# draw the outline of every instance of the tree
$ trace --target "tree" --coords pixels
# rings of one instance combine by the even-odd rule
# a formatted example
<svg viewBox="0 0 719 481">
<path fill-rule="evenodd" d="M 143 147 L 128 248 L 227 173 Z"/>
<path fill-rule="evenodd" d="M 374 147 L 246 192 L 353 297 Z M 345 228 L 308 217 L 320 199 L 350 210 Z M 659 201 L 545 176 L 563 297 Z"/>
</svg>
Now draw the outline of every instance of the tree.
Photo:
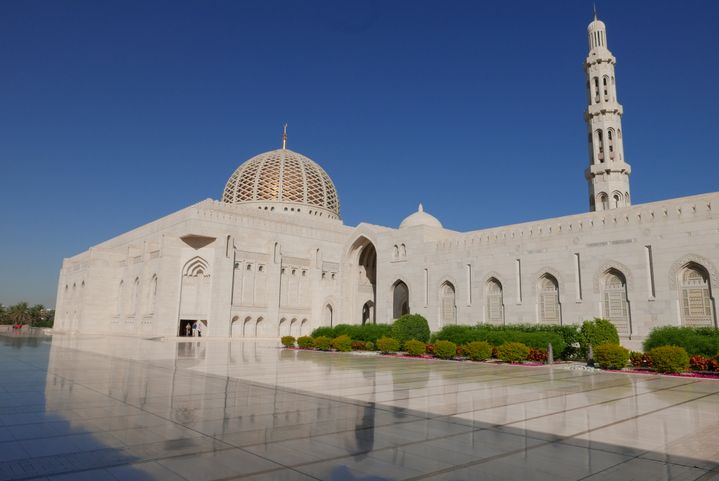
<svg viewBox="0 0 719 481">
<path fill-rule="evenodd" d="M 25 324 L 29 323 L 32 319 L 31 313 L 27 303 L 25 302 L 21 302 L 10 307 L 8 311 L 7 316 L 14 324 Z"/>
</svg>

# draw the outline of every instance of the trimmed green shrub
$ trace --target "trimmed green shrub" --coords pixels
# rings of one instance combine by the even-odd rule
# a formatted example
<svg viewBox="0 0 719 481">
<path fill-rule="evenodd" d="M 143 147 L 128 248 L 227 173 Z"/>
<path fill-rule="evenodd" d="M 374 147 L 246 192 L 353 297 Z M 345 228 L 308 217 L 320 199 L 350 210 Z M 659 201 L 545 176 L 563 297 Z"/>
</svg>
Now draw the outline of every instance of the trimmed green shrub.
<svg viewBox="0 0 719 481">
<path fill-rule="evenodd" d="M 619 345 L 611 343 L 605 343 L 593 348 L 594 360 L 595 364 L 604 369 L 615 369 L 617 370 L 625 368 L 630 357 L 629 351 L 623 347 Z"/>
<path fill-rule="evenodd" d="M 282 336 L 281 341 L 282 345 L 288 348 L 291 348 L 295 346 L 295 338 L 292 336 Z"/>
<path fill-rule="evenodd" d="M 332 340 L 330 338 L 323 336 L 319 336 L 321 337 L 314 338 L 313 346 L 317 349 L 321 350 L 322 351 L 329 351 L 331 348 L 331 344 Z"/>
<path fill-rule="evenodd" d="M 492 346 L 488 342 L 484 341 L 473 341 L 463 346 L 463 350 L 467 357 L 474 361 L 482 361 L 486 360 L 490 358 L 492 354 Z"/>
<path fill-rule="evenodd" d="M 371 341 L 367 341 L 365 345 L 366 350 L 370 351 L 374 351 L 375 349 L 375 343 L 374 343 Z"/>
<path fill-rule="evenodd" d="M 349 336 L 345 335 L 341 335 L 332 340 L 331 346 L 338 351 L 343 352 L 350 352 L 352 349 L 352 340 Z"/>
<path fill-rule="evenodd" d="M 452 359 L 456 356 L 457 350 L 457 346 L 455 343 L 448 341 L 440 340 L 434 344 L 433 355 L 438 358 L 443 359 Z"/>
<path fill-rule="evenodd" d="M 315 338 L 318 337 L 323 337 L 334 338 L 338 336 L 335 333 L 335 329 L 332 327 L 318 327 L 311 332 L 311 337 Z"/>
<path fill-rule="evenodd" d="M 617 330 L 611 321 L 604 319 L 596 318 L 593 320 L 588 320 L 583 323 L 579 331 L 579 336 L 580 350 L 581 356 L 587 356 L 590 343 L 594 348 L 604 344 L 612 344 L 619 345 L 619 338 Z"/>
<path fill-rule="evenodd" d="M 653 329 L 645 341 L 643 346 L 645 351 L 649 351 L 655 347 L 666 346 L 679 346 L 685 349 L 689 355 L 702 355 L 708 357 L 712 357 L 719 353 L 719 329 L 706 327 L 700 328 L 667 326 Z"/>
<path fill-rule="evenodd" d="M 414 356 L 418 356 L 422 355 L 426 353 L 426 345 L 424 342 L 412 339 L 404 342 L 404 349 L 409 355 Z"/>
<path fill-rule="evenodd" d="M 343 335 L 347 335 L 353 340 L 366 342 L 371 341 L 376 343 L 377 339 L 384 336 L 391 337 L 392 326 L 388 324 L 374 324 L 358 325 L 340 324 L 333 327 L 322 327 L 315 329 L 312 333 L 313 337 L 323 336 L 333 338 Z"/>
<path fill-rule="evenodd" d="M 314 347 L 314 341 L 313 337 L 307 336 L 302 336 L 297 339 L 297 343 L 300 349 L 309 349 Z"/>
<path fill-rule="evenodd" d="M 513 363 L 520 363 L 526 360 L 529 354 L 530 348 L 523 343 L 515 342 L 508 342 L 501 345 L 496 348 L 497 358 L 503 361 Z"/>
<path fill-rule="evenodd" d="M 399 351 L 400 346 L 400 342 L 393 338 L 387 337 L 383 337 L 378 339 L 376 344 L 378 350 L 384 353 L 393 353 Z"/>
<path fill-rule="evenodd" d="M 571 357 L 573 349 L 566 341 L 576 342 L 578 332 L 576 326 L 549 326 L 527 325 L 515 325 L 495 326 L 491 325 L 463 326 L 453 325 L 446 326 L 432 336 L 433 340 L 448 340 L 459 345 L 464 345 L 476 341 L 485 341 L 494 346 L 498 346 L 508 342 L 519 342 L 536 349 L 547 349 L 548 344 L 552 344 L 555 356 L 565 358 Z"/>
<path fill-rule="evenodd" d="M 548 350 L 539 348 L 530 348 L 530 351 L 527 357 L 527 360 L 535 362 L 539 362 L 546 363 L 548 360 Z"/>
<path fill-rule="evenodd" d="M 408 314 L 400 317 L 392 323 L 392 337 L 402 342 L 414 339 L 425 343 L 429 341 L 430 331 L 427 320 L 422 316 L 418 314 Z"/>
<path fill-rule="evenodd" d="M 651 349 L 650 353 L 652 360 L 654 369 L 658 372 L 663 373 L 676 373 L 683 372 L 689 369 L 689 356 L 684 348 L 677 346 L 662 346 Z"/>
</svg>

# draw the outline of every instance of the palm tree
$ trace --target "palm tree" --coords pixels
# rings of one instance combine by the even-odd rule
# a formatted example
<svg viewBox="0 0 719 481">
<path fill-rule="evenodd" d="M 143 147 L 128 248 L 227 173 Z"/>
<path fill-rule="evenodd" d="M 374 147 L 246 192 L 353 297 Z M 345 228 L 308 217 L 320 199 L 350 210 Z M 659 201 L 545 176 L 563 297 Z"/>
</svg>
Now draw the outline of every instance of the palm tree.
<svg viewBox="0 0 719 481">
<path fill-rule="evenodd" d="M 32 317 L 27 303 L 25 302 L 21 302 L 10 307 L 7 313 L 8 318 L 15 324 L 25 324 L 31 321 Z"/>
</svg>

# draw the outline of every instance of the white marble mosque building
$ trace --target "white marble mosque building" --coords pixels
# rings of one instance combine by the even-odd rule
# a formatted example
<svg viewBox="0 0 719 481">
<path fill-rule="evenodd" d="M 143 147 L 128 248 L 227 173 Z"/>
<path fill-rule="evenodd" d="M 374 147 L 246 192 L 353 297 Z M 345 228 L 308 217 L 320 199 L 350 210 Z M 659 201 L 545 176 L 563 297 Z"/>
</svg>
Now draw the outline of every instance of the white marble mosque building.
<svg viewBox="0 0 719 481">
<path fill-rule="evenodd" d="M 387 323 L 407 312 L 423 314 L 434 331 L 448 324 L 505 323 L 565 324 L 598 317 L 610 318 L 624 339 L 641 339 L 656 325 L 715 326 L 719 255 L 719 192 L 632 206 L 628 179 L 632 170 L 623 155 L 622 109 L 616 94 L 615 59 L 608 49 L 605 24 L 595 18 L 588 27 L 589 51 L 585 64 L 588 106 L 585 113 L 590 159 L 585 173 L 589 189 L 589 213 L 468 232 L 445 230 L 439 220 L 420 208 L 395 228 L 362 223 L 355 227 L 342 224 L 338 194 L 332 181 L 318 163 L 287 148 L 285 135 L 282 148 L 257 155 L 240 165 L 227 182 L 221 200 L 205 200 L 107 241 L 64 260 L 59 277 L 55 325 L 57 330 L 144 336 L 183 336 L 187 322 L 202 321 L 205 336 L 250 338 L 308 334 L 314 327 L 342 323 Z"/>
</svg>

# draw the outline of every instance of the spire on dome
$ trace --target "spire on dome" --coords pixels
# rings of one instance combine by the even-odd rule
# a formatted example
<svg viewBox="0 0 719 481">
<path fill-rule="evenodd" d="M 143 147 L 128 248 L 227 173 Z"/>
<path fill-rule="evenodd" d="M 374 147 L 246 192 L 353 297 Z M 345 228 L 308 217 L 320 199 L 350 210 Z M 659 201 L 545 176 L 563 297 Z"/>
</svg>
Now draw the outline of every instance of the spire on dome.
<svg viewBox="0 0 719 481">
<path fill-rule="evenodd" d="M 283 150 L 286 149 L 287 141 L 287 123 L 285 123 L 283 127 L 282 147 Z"/>
<path fill-rule="evenodd" d="M 424 212 L 423 206 L 424 205 L 420 202 L 418 206 L 418 212 Z"/>
<path fill-rule="evenodd" d="M 593 7 L 594 21 L 598 21 L 597 12 L 596 2 L 593 2 Z"/>
</svg>

